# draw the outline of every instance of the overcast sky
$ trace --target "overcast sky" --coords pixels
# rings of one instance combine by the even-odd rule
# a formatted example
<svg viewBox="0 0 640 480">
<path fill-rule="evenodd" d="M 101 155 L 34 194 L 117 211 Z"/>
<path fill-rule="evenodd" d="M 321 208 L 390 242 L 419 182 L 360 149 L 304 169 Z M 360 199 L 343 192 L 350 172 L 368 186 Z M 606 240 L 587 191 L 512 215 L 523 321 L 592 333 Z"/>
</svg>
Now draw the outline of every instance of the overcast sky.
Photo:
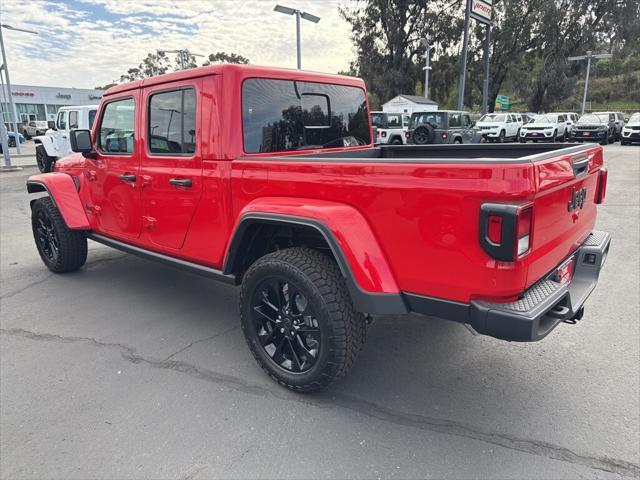
<svg viewBox="0 0 640 480">
<path fill-rule="evenodd" d="M 0 12 L 2 23 L 38 31 L 39 36 L 3 30 L 12 83 L 18 84 L 91 88 L 117 80 L 127 69 L 138 65 L 147 53 L 160 49 L 188 48 L 192 52 L 204 54 L 220 51 L 244 55 L 254 64 L 295 68 L 295 17 L 272 12 L 276 1 L 265 0 L 0 0 Z M 348 0 L 278 0 L 284 5 L 299 8 L 321 17 L 318 25 L 302 20 L 302 65 L 304 69 L 333 73 L 347 68 L 353 57 L 348 25 L 339 17 L 338 6 Z"/>
</svg>

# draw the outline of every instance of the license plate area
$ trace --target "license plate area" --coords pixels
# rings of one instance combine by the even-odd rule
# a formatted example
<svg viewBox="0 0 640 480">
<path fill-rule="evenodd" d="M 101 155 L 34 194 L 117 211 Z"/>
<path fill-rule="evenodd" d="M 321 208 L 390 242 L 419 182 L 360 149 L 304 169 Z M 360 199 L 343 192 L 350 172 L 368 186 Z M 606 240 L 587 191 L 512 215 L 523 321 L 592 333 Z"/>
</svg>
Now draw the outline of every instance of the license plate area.
<svg viewBox="0 0 640 480">
<path fill-rule="evenodd" d="M 575 256 L 572 256 L 564 262 L 552 273 L 551 278 L 554 281 L 559 283 L 563 285 L 571 282 L 573 276 L 575 264 Z"/>
</svg>

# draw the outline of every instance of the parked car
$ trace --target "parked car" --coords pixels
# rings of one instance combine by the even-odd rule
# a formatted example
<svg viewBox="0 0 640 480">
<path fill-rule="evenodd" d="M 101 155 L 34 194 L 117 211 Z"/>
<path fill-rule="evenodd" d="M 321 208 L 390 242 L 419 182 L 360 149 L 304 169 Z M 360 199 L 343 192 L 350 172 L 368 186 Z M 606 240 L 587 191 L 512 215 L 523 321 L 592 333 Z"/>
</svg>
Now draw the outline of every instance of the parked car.
<svg viewBox="0 0 640 480">
<path fill-rule="evenodd" d="M 28 193 L 47 193 L 31 202 L 34 240 L 43 263 L 55 274 L 80 269 L 87 259 L 87 239 L 240 287 L 240 326 L 256 362 L 278 383 L 297 392 L 317 390 L 346 375 L 364 344 L 369 315 L 420 313 L 468 324 L 480 333 L 512 341 L 539 341 L 565 320 L 572 324 L 583 317 L 584 302 L 595 287 L 609 248 L 609 234 L 594 230 L 598 204 L 603 201 L 607 177 L 600 145 L 467 145 L 373 146 L 364 82 L 352 77 L 243 65 L 213 65 L 119 85 L 105 92 L 93 130 L 79 129 L 70 132 L 74 154 L 57 161 L 54 172 L 31 176 L 27 182 Z M 466 112 L 435 112 L 419 126 L 440 120 L 444 128 Z M 82 281 L 89 282 L 98 271 L 86 271 Z"/>
<path fill-rule="evenodd" d="M 519 141 L 525 143 L 530 140 L 536 142 L 541 141 L 554 142 L 557 140 L 565 141 L 568 137 L 566 118 L 565 114 L 539 114 L 530 122 L 522 126 L 520 130 Z"/>
<path fill-rule="evenodd" d="M 520 130 L 523 124 L 523 120 L 521 115 L 510 113 L 498 113 L 494 114 L 488 114 L 484 116 L 477 122 L 476 126 L 481 132 L 481 136 L 484 141 L 504 143 L 508 139 L 518 140 Z"/>
<path fill-rule="evenodd" d="M 25 138 L 22 134 L 18 133 L 17 137 L 15 132 L 11 131 L 7 131 L 7 143 L 9 147 L 16 147 L 16 138 L 16 136 L 18 140 L 21 145 L 25 142 Z M 2 148 L 0 145 L 0 152 L 2 152 L 1 148 Z"/>
<path fill-rule="evenodd" d="M 578 120 L 580 116 L 576 113 L 572 112 L 556 112 L 553 114 L 560 115 L 564 115 L 566 119 L 566 126 L 568 135 L 570 135 L 571 131 L 572 131 L 573 127 Z"/>
<path fill-rule="evenodd" d="M 374 143 L 379 144 L 389 144 L 400 145 L 406 143 L 406 138 L 405 134 L 408 124 L 404 124 L 404 116 L 400 113 L 390 113 L 379 111 L 373 111 L 371 114 L 371 119 L 372 123 L 376 128 L 376 135 Z"/>
<path fill-rule="evenodd" d="M 72 129 L 91 129 L 97 110 L 97 105 L 88 105 L 86 106 L 75 106 L 61 107 L 58 112 L 57 117 L 55 122 L 48 122 L 51 127 L 41 136 L 34 137 L 34 142 L 36 145 L 36 160 L 39 170 L 44 173 L 51 171 L 56 161 L 60 158 L 71 153 L 69 134 Z"/>
<path fill-rule="evenodd" d="M 632 114 L 628 121 L 624 126 L 621 133 L 621 145 L 628 145 L 632 143 L 640 142 L 640 112 L 635 112 L 637 113 Z"/>
<path fill-rule="evenodd" d="M 474 124 L 471 119 L 469 112 L 461 111 L 447 111 L 423 112 L 417 112 L 412 114 L 406 134 L 408 143 L 419 145 L 434 144 L 455 144 L 470 143 L 474 142 Z"/>
<path fill-rule="evenodd" d="M 614 134 L 614 141 L 620 140 L 622 129 L 625 123 L 624 115 L 620 112 L 594 112 L 598 115 L 606 115 L 613 116 L 615 136 Z"/>
<path fill-rule="evenodd" d="M 615 136 L 615 118 L 613 114 L 607 113 L 590 113 L 581 116 L 571 132 L 570 138 L 572 141 L 585 142 L 583 141 L 599 142 L 604 145 L 614 142 Z"/>
<path fill-rule="evenodd" d="M 28 139 L 32 138 L 32 137 L 41 135 L 45 134 L 48 128 L 48 125 L 46 121 L 31 121 L 22 126 L 24 136 Z"/>
</svg>

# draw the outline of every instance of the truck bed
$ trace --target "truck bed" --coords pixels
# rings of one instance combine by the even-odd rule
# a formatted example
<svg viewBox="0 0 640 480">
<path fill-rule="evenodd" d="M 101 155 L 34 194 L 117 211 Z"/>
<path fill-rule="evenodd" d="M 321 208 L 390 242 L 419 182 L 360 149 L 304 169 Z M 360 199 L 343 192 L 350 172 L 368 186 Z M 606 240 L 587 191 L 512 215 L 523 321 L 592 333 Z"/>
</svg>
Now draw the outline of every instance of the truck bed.
<svg viewBox="0 0 640 480">
<path fill-rule="evenodd" d="M 555 144 L 492 144 L 405 146 L 386 146 L 299 155 L 255 154 L 233 160 L 233 190 L 241 193 L 234 197 L 234 214 L 239 215 L 245 206 L 260 197 L 290 199 L 302 204 L 320 199 L 354 208 L 368 223 L 390 264 L 401 291 L 467 303 L 475 299 L 511 301 L 555 268 L 584 242 L 594 228 L 596 215 L 594 198 L 603 161 L 601 146 L 593 144 Z M 479 241 L 481 207 L 486 204 L 533 205 L 532 250 L 518 261 L 501 261 L 488 255 Z M 568 212 L 567 204 L 575 193 L 586 190 L 584 205 Z M 377 291 L 372 278 L 369 284 L 360 286 L 367 291 Z"/>
<path fill-rule="evenodd" d="M 330 153 L 326 152 L 302 155 L 293 155 L 295 159 L 306 158 L 314 160 L 322 159 L 351 162 L 356 161 L 381 161 L 385 162 L 393 159 L 414 161 L 420 163 L 440 163 L 443 159 L 448 163 L 454 162 L 467 163 L 475 159 L 480 164 L 486 161 L 516 163 L 525 160 L 537 161 L 563 154 L 579 153 L 590 149 L 594 145 L 586 144 L 555 143 L 528 144 L 472 144 L 450 145 L 383 145 L 371 148 L 358 150 L 348 150 Z M 285 156 L 275 158 L 286 158 Z"/>
</svg>

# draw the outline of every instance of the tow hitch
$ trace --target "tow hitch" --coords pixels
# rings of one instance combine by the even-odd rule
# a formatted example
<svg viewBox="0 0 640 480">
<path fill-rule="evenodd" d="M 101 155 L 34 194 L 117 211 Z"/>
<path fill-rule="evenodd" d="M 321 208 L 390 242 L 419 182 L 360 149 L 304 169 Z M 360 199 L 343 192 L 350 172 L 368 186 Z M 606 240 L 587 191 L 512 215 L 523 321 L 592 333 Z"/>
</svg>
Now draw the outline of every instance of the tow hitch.
<svg viewBox="0 0 640 480">
<path fill-rule="evenodd" d="M 569 324 L 574 325 L 580 320 L 581 320 L 584 314 L 584 306 L 578 310 L 578 311 L 575 316 L 569 319 L 562 320 L 565 321 L 563 322 Z"/>
</svg>

